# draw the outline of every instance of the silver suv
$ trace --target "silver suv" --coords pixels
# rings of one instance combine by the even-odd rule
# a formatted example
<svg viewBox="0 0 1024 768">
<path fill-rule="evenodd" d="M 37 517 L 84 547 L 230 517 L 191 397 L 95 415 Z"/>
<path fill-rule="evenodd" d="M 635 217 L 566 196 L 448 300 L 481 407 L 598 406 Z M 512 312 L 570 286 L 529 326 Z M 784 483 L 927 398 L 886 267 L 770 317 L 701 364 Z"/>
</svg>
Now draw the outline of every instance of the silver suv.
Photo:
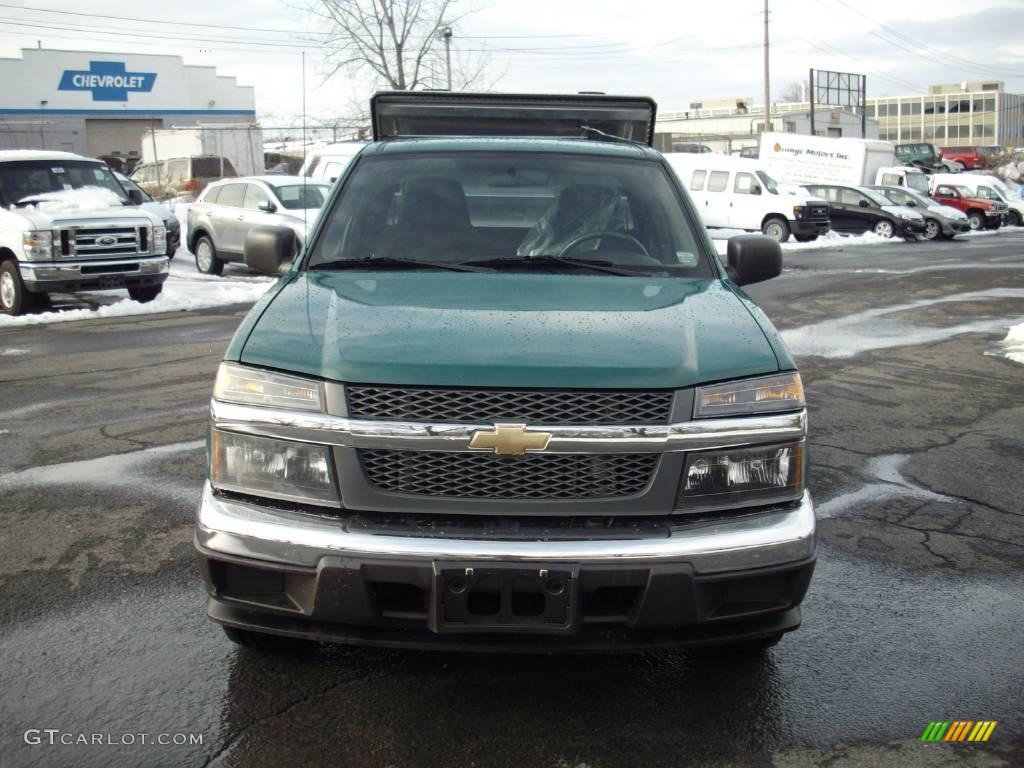
<svg viewBox="0 0 1024 768">
<path fill-rule="evenodd" d="M 330 192 L 331 185 L 297 176 L 274 175 L 231 179 L 210 184 L 189 209 L 187 217 L 187 246 L 195 256 L 196 267 L 203 274 L 220 275 L 226 262 L 244 262 L 243 252 L 247 234 L 255 227 L 284 226 L 295 231 L 298 253 Z"/>
</svg>

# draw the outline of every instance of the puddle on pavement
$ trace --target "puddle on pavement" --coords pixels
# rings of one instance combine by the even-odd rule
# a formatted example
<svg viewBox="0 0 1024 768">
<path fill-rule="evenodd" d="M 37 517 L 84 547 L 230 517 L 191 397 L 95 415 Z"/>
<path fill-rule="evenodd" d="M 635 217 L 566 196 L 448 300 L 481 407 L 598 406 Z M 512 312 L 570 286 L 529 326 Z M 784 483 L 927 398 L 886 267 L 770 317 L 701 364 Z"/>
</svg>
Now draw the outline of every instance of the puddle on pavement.
<svg viewBox="0 0 1024 768">
<path fill-rule="evenodd" d="M 997 288 L 988 290 L 968 292 L 930 299 L 925 299 L 887 307 L 875 308 L 841 317 L 782 331 L 782 337 L 794 356 L 813 356 L 829 358 L 846 358 L 868 351 L 933 343 L 962 334 L 1001 331 L 1013 324 L 1013 320 L 1006 317 L 989 317 L 945 327 L 925 326 L 890 317 L 895 314 L 946 303 L 986 301 L 996 299 L 1024 299 L 1024 288 Z"/>
<path fill-rule="evenodd" d="M 853 507 L 858 507 L 870 502 L 877 502 L 899 497 L 944 503 L 955 503 L 958 499 L 933 492 L 906 479 L 900 472 L 910 459 L 909 455 L 895 454 L 870 458 L 866 465 L 864 474 L 873 481 L 856 490 L 844 493 L 816 506 L 816 513 L 819 520 L 830 518 Z"/>
</svg>

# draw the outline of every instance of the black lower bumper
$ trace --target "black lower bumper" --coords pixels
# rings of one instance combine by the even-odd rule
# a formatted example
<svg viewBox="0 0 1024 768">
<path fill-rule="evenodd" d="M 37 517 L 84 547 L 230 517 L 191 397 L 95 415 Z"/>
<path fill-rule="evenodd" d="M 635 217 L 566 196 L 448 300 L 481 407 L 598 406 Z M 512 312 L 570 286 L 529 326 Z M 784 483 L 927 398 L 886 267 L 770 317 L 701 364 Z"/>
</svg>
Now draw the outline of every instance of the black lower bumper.
<svg viewBox="0 0 1024 768">
<path fill-rule="evenodd" d="M 317 568 L 286 567 L 199 550 L 198 557 L 209 594 L 209 618 L 224 625 L 274 634 L 349 644 L 394 647 L 535 652 L 632 650 L 684 645 L 709 645 L 765 637 L 797 629 L 800 623 L 800 605 L 812 576 L 814 559 L 769 568 L 710 574 L 695 573 L 688 563 L 554 563 L 550 565 L 488 562 L 458 563 L 324 557 Z"/>
<path fill-rule="evenodd" d="M 86 277 L 64 280 L 48 280 L 44 282 L 25 283 L 26 290 L 33 293 L 70 293 L 84 291 L 134 288 L 139 287 L 153 287 L 164 284 L 168 276 L 167 272 L 151 274 L 126 273 L 122 274 L 109 274 L 93 277 Z"/>
<path fill-rule="evenodd" d="M 797 237 L 824 236 L 831 230 L 830 220 L 826 220 L 819 221 L 795 220 L 790 220 L 790 228 L 793 235 Z"/>
</svg>

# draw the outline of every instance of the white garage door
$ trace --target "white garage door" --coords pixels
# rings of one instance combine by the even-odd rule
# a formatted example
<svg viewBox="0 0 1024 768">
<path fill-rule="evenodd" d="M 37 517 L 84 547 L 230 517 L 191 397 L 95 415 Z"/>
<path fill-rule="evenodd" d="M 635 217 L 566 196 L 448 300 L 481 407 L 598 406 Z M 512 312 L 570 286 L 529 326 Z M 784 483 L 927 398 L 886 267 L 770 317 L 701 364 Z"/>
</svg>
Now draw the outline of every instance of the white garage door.
<svg viewBox="0 0 1024 768">
<path fill-rule="evenodd" d="M 138 157 L 141 153 L 141 145 L 144 134 L 155 124 L 157 128 L 162 127 L 160 121 L 133 119 L 86 119 L 86 136 L 89 157 L 118 154 L 125 157 Z"/>
</svg>

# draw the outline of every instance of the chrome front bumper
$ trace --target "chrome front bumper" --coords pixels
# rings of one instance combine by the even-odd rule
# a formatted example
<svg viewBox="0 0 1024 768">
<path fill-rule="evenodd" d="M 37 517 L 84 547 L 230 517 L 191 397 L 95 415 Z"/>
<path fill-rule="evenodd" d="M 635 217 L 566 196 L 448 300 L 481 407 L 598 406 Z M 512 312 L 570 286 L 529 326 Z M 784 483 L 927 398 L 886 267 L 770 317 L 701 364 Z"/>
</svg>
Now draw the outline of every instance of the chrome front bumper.
<svg viewBox="0 0 1024 768">
<path fill-rule="evenodd" d="M 168 273 L 169 269 L 169 260 L 166 255 L 139 258 L 122 258 L 87 261 L 74 261 L 18 262 L 22 280 L 30 290 L 44 290 L 49 283 L 87 282 L 107 278 L 122 278 L 126 280 L 144 277 L 152 277 Z M 126 267 L 138 267 L 127 271 Z"/>
<path fill-rule="evenodd" d="M 690 564 L 696 573 L 717 573 L 782 565 L 812 558 L 815 551 L 815 515 L 810 495 L 805 492 L 798 506 L 735 517 L 689 522 L 681 514 L 667 535 L 646 538 L 515 540 L 464 537 L 434 538 L 347 530 L 343 518 L 282 510 L 216 496 L 207 481 L 198 512 L 196 546 L 213 556 L 220 555 L 289 566 L 316 568 L 325 557 L 378 558 L 428 562 L 446 560 L 515 563 L 575 563 L 605 565 L 643 561 Z"/>
</svg>

